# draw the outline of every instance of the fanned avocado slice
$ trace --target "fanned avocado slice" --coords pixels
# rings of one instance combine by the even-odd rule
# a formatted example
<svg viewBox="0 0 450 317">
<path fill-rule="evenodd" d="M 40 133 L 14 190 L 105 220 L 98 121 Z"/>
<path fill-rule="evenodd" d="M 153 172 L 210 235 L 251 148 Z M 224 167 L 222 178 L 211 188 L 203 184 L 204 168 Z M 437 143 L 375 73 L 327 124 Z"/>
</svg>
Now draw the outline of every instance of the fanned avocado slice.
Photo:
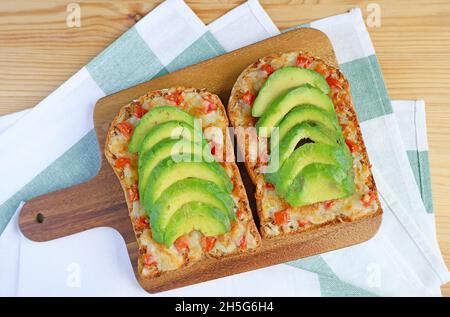
<svg viewBox="0 0 450 317">
<path fill-rule="evenodd" d="M 187 123 L 193 127 L 194 125 L 194 117 L 188 113 L 174 106 L 159 106 L 151 109 L 141 118 L 134 131 L 130 141 L 128 149 L 130 153 L 135 153 L 139 151 L 142 142 L 144 138 L 147 134 L 150 129 L 156 125 L 169 121 L 179 121 Z"/>
<path fill-rule="evenodd" d="M 169 121 L 154 126 L 149 130 L 140 145 L 139 152 L 140 157 L 145 155 L 147 151 L 148 151 L 154 146 L 165 139 L 182 139 L 190 140 L 197 143 L 202 143 L 202 132 L 200 128 L 199 131 L 194 131 L 194 129 L 191 125 L 181 121 Z"/>
<path fill-rule="evenodd" d="M 214 160 L 209 150 L 205 150 L 206 143 L 195 143 L 185 139 L 174 140 L 170 139 L 165 139 L 154 146 L 143 154 L 139 156 L 139 166 L 138 170 L 139 180 L 139 191 L 141 194 L 141 199 L 144 199 L 145 195 L 145 190 L 149 180 L 149 176 L 158 164 L 165 159 L 170 158 L 174 159 L 176 161 L 184 160 L 185 161 L 192 161 L 194 157 L 198 158 L 198 161 L 201 161 L 205 154 L 208 156 L 207 162 L 213 162 Z"/>
<path fill-rule="evenodd" d="M 313 104 L 331 114 L 334 114 L 334 107 L 330 98 L 319 89 L 307 84 L 302 86 L 292 89 L 276 98 L 264 113 L 262 117 L 256 122 L 256 127 L 259 134 L 261 128 L 266 128 L 267 132 L 267 137 L 270 137 L 272 128 L 276 126 L 293 108 L 307 104 Z"/>
<path fill-rule="evenodd" d="M 314 126 L 306 122 L 304 122 L 294 126 L 284 137 L 280 139 L 279 154 L 279 158 L 281 166 L 285 160 L 289 157 L 296 148 L 301 140 L 308 139 L 316 143 L 320 143 L 327 144 L 333 146 L 341 146 L 340 141 L 339 134 L 332 131 L 323 126 L 319 125 Z"/>
<path fill-rule="evenodd" d="M 189 179 L 184 179 L 175 183 L 165 190 L 161 195 L 150 212 L 150 216 L 153 238 L 158 242 L 163 243 L 164 235 L 164 231 L 170 219 L 175 212 L 185 204 L 196 201 L 211 205 L 219 210 L 231 220 L 235 219 L 234 206 L 235 208 L 235 201 L 229 193 L 224 192 L 214 183 L 202 179 L 194 178 Z"/>
<path fill-rule="evenodd" d="M 314 105 L 307 104 L 305 105 L 299 106 L 292 109 L 282 120 L 278 125 L 279 131 L 279 139 L 281 140 L 284 136 L 290 130 L 296 125 L 303 122 L 308 122 L 314 124 L 321 124 L 329 129 L 330 129 L 340 133 L 341 129 L 336 116 L 335 113 L 331 113 L 320 108 Z"/>
<path fill-rule="evenodd" d="M 208 204 L 197 202 L 189 202 L 181 207 L 173 214 L 168 223 L 164 235 L 164 244 L 169 248 L 177 238 L 193 231 L 193 230 L 197 230 L 201 232 L 206 236 L 215 236 L 223 234 L 229 231 L 231 227 L 229 218 L 218 209 Z"/>
<path fill-rule="evenodd" d="M 263 85 L 254 102 L 252 109 L 252 116 L 259 117 L 263 115 L 275 99 L 277 97 L 281 94 L 292 88 L 306 84 L 309 84 L 318 88 L 325 94 L 328 94 L 330 90 L 328 83 L 322 75 L 314 71 L 307 69 L 296 67 L 285 67 L 277 70 L 273 73 L 271 75 Z"/>
<path fill-rule="evenodd" d="M 353 173 L 346 171 L 338 166 L 326 164 L 315 163 L 305 166 L 293 182 L 288 193 L 287 194 L 286 199 L 290 205 L 299 207 L 302 206 L 334 199 L 341 199 L 352 195 L 355 190 Z"/>
<path fill-rule="evenodd" d="M 175 162 L 172 158 L 168 158 L 162 161 L 156 166 L 148 177 L 147 185 L 144 189 L 144 205 L 147 210 L 152 210 L 153 207 L 156 201 L 167 188 L 178 181 L 188 178 L 198 178 L 213 182 L 224 192 L 230 193 L 233 187 L 233 185 L 226 171 L 216 162 L 204 162 L 198 157 L 194 157 L 193 161 L 189 162 Z"/>
<path fill-rule="evenodd" d="M 294 151 L 302 140 L 309 140 L 317 143 L 326 144 L 332 146 L 341 146 L 342 144 L 339 132 L 336 132 L 321 125 L 314 126 L 307 122 L 303 122 L 296 125 L 280 139 L 278 150 L 278 166 L 281 167 Z M 271 183 L 276 183 L 276 173 L 266 173 L 266 179 Z M 271 160 L 274 159 L 272 155 Z"/>
<path fill-rule="evenodd" d="M 290 186 L 297 175 L 301 172 L 303 168 L 310 164 L 316 163 L 331 164 L 342 168 L 343 170 L 348 171 L 352 166 L 352 162 L 348 157 L 342 147 L 338 147 L 325 144 L 313 143 L 308 143 L 295 150 L 281 167 L 276 176 L 275 191 L 280 195 L 284 197 L 291 190 Z"/>
</svg>

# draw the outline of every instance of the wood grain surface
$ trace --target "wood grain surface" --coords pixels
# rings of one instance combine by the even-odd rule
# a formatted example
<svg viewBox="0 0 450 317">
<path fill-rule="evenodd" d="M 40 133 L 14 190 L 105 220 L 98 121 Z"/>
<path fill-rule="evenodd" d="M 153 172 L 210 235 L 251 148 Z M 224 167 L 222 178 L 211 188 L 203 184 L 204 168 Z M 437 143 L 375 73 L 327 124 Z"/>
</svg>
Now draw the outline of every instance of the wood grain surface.
<svg viewBox="0 0 450 317">
<path fill-rule="evenodd" d="M 21 0 L 1 0 L 0 8 L 0 115 L 32 107 L 88 62 L 110 43 L 160 2 L 152 0 L 77 1 L 82 7 L 81 28 L 66 28 L 66 6 L 73 1 L 59 0 Z M 368 29 L 380 62 L 391 99 L 425 99 L 427 108 L 427 121 L 433 192 L 438 238 L 446 263 L 450 267 L 450 213 L 448 209 L 450 202 L 450 104 L 450 2 L 445 0 L 427 1 L 375 1 L 381 6 L 381 27 Z M 358 5 L 367 16 L 367 4 L 374 1 L 307 0 L 297 1 L 261 1 L 262 5 L 280 29 L 292 26 L 319 18 L 344 12 Z M 212 21 L 243 1 L 211 0 L 185 1 L 205 23 Z M 450 284 L 442 287 L 444 295 L 450 296 Z"/>
</svg>

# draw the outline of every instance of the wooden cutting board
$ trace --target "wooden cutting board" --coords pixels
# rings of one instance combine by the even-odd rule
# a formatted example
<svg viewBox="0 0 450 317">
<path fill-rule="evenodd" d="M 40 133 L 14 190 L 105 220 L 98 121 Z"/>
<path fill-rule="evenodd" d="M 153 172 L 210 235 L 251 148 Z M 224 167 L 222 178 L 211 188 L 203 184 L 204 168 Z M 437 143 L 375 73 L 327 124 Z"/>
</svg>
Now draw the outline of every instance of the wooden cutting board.
<svg viewBox="0 0 450 317">
<path fill-rule="evenodd" d="M 330 64 L 338 66 L 331 43 L 324 33 L 310 28 L 301 28 L 257 43 L 147 82 L 100 99 L 95 106 L 94 115 L 94 123 L 102 155 L 101 168 L 97 176 L 85 183 L 35 198 L 25 204 L 20 215 L 19 224 L 24 236 L 35 241 L 46 241 L 62 237 L 93 228 L 105 226 L 114 228 L 122 235 L 126 243 L 132 264 L 136 274 L 138 250 L 122 189 L 113 171 L 103 156 L 105 136 L 111 122 L 121 107 L 149 91 L 175 86 L 205 88 L 220 97 L 226 106 L 233 85 L 241 71 L 261 57 L 274 53 L 302 50 L 325 60 Z M 228 257 L 220 260 L 208 259 L 192 265 L 187 268 L 149 280 L 142 280 L 136 275 L 143 288 L 151 292 L 157 292 L 276 264 L 348 246 L 368 240 L 376 233 L 381 221 L 381 215 L 349 224 L 341 223 L 331 227 L 326 227 L 315 232 L 282 238 L 263 240 L 262 247 L 256 252 Z M 243 167 L 239 165 L 253 211 L 256 211 L 254 199 L 254 187 Z"/>
</svg>

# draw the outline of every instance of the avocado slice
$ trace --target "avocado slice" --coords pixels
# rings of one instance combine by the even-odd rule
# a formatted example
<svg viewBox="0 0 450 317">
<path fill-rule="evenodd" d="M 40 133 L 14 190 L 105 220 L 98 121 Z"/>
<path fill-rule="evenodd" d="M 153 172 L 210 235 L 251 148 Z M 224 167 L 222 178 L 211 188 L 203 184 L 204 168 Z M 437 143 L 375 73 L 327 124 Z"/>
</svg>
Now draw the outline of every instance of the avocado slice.
<svg viewBox="0 0 450 317">
<path fill-rule="evenodd" d="M 295 150 L 284 163 L 276 174 L 275 191 L 284 198 L 290 189 L 291 190 L 290 186 L 295 178 L 302 170 L 306 166 L 313 163 L 331 164 L 342 168 L 343 170 L 348 171 L 352 166 L 352 162 L 348 157 L 342 147 L 338 147 L 325 144 L 315 143 L 308 143 Z"/>
<path fill-rule="evenodd" d="M 144 189 L 144 205 L 147 210 L 152 210 L 153 207 L 156 201 L 161 195 L 163 191 L 176 182 L 183 179 L 190 178 L 198 178 L 213 182 L 223 191 L 229 193 L 231 192 L 233 185 L 226 171 L 216 162 L 203 162 L 200 157 L 195 157 L 191 162 L 175 162 L 172 158 L 168 158 L 162 161 L 156 166 L 148 177 L 147 185 Z"/>
<path fill-rule="evenodd" d="M 278 96 L 287 90 L 292 88 L 306 84 L 310 84 L 320 89 L 323 93 L 328 94 L 330 90 L 328 83 L 322 75 L 314 71 L 308 69 L 296 67 L 285 67 L 277 70 L 271 74 L 271 75 L 263 85 L 254 102 L 252 109 L 252 116 L 257 117 L 262 116 L 275 99 Z"/>
<path fill-rule="evenodd" d="M 331 146 L 342 146 L 341 142 L 340 133 L 329 129 L 322 125 L 313 125 L 307 122 L 302 122 L 302 123 L 295 125 L 291 130 L 286 133 L 284 137 L 280 139 L 278 151 L 278 166 L 282 166 L 284 162 L 285 162 L 298 146 L 302 140 L 309 140 L 318 143 L 327 144 Z M 266 179 L 271 183 L 276 183 L 276 173 L 266 173 Z"/>
<path fill-rule="evenodd" d="M 321 125 L 312 125 L 306 122 L 304 122 L 294 126 L 284 137 L 280 139 L 279 152 L 279 158 L 280 166 L 288 158 L 297 147 L 299 142 L 303 139 L 308 139 L 316 143 L 320 143 L 327 144 L 333 146 L 340 146 L 340 138 L 338 137 L 339 133 L 336 133 Z"/>
<path fill-rule="evenodd" d="M 142 142 L 147 133 L 153 126 L 169 121 L 175 121 L 173 120 L 184 122 L 194 127 L 194 117 L 188 113 L 176 107 L 172 106 L 159 106 L 151 109 L 141 118 L 134 131 L 130 141 L 128 149 L 130 153 L 135 153 L 139 151 Z"/>
<path fill-rule="evenodd" d="M 330 113 L 316 106 L 307 104 L 300 106 L 294 108 L 290 111 L 287 114 L 278 125 L 279 131 L 279 139 L 281 140 L 288 131 L 296 125 L 303 122 L 309 122 L 315 124 L 319 123 L 323 125 L 327 128 L 337 132 L 342 130 L 341 129 L 336 116 L 334 112 Z"/>
<path fill-rule="evenodd" d="M 168 223 L 164 235 L 164 244 L 169 248 L 177 238 L 189 233 L 194 230 L 197 230 L 201 232 L 206 236 L 214 236 L 223 234 L 229 231 L 231 227 L 229 218 L 218 209 L 208 204 L 200 202 L 189 202 L 181 207 L 173 214 Z"/>
<path fill-rule="evenodd" d="M 213 206 L 219 210 L 231 220 L 235 218 L 234 210 L 235 202 L 230 194 L 223 192 L 217 185 L 212 182 L 196 178 L 184 179 L 175 183 L 166 189 L 159 197 L 150 213 L 150 217 L 153 237 L 157 242 L 163 243 L 165 227 L 174 213 L 180 208 L 187 203 L 195 201 L 204 203 Z"/>
<path fill-rule="evenodd" d="M 337 166 L 326 164 L 314 163 L 305 167 L 294 180 L 286 197 L 286 199 L 291 206 L 302 206 L 334 199 L 344 198 L 352 195 L 355 190 L 353 173 L 350 173 Z"/>
<path fill-rule="evenodd" d="M 154 126 L 148 131 L 140 145 L 139 152 L 140 157 L 145 155 L 145 153 L 158 143 L 165 139 L 179 139 L 181 138 L 193 141 L 194 142 L 200 143 L 202 139 L 202 131 L 195 131 L 196 133 L 194 136 L 194 128 L 190 125 L 184 122 L 180 121 L 169 121 Z"/>
<path fill-rule="evenodd" d="M 299 87 L 292 89 L 276 98 L 272 104 L 267 109 L 260 119 L 257 121 L 256 126 L 258 133 L 261 127 L 267 128 L 267 137 L 270 137 L 271 133 L 271 128 L 275 127 L 285 116 L 289 111 L 295 107 L 306 104 L 313 104 L 329 113 L 334 113 L 334 107 L 330 98 L 319 89 L 307 84 L 306 84 Z"/>
<path fill-rule="evenodd" d="M 195 143 L 185 139 L 174 140 L 172 139 L 165 139 L 154 146 L 139 157 L 139 165 L 138 169 L 139 181 L 139 191 L 141 194 L 141 199 L 144 199 L 145 193 L 145 189 L 149 180 L 149 176 L 158 164 L 165 159 L 170 158 L 174 158 L 180 160 L 187 160 L 191 161 L 194 157 L 201 158 L 203 154 L 204 144 Z M 205 150 L 205 154 L 209 156 L 209 162 L 213 161 L 211 153 Z M 176 154 L 180 157 L 175 157 Z"/>
</svg>

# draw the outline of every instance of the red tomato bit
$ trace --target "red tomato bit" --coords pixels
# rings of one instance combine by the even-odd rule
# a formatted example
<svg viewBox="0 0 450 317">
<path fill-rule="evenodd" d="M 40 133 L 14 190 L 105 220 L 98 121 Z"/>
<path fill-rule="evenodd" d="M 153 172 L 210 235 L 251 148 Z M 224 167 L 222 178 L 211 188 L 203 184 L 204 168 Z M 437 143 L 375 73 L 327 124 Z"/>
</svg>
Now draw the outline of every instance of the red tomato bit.
<svg viewBox="0 0 450 317">
<path fill-rule="evenodd" d="M 245 250 L 247 246 L 247 238 L 245 234 L 240 238 L 239 246 L 240 250 Z"/>
<path fill-rule="evenodd" d="M 136 186 L 131 186 L 128 190 L 128 197 L 131 202 L 136 201 L 139 199 L 139 195 L 138 190 Z"/>
<path fill-rule="evenodd" d="M 131 159 L 126 157 L 119 157 L 121 158 L 117 158 L 115 162 L 115 167 L 120 168 L 124 168 L 126 164 L 127 165 L 131 164 Z"/>
<path fill-rule="evenodd" d="M 346 139 L 345 142 L 347 145 L 349 149 L 352 153 L 356 150 L 357 146 L 355 143 L 348 139 Z"/>
<path fill-rule="evenodd" d="M 364 195 L 360 200 L 364 207 L 369 207 L 376 198 L 376 196 L 375 192 L 369 192 L 369 193 Z"/>
<path fill-rule="evenodd" d="M 243 211 L 239 209 L 236 211 L 236 215 L 237 219 L 241 219 L 243 215 Z"/>
<path fill-rule="evenodd" d="M 212 250 L 216 242 L 216 238 L 211 236 L 207 237 L 202 237 L 202 244 L 205 252 L 208 252 Z"/>
<path fill-rule="evenodd" d="M 274 189 L 274 185 L 272 183 L 266 182 L 265 184 L 265 188 L 268 189 L 274 190 L 272 189 Z"/>
<path fill-rule="evenodd" d="M 243 101 L 249 105 L 253 105 L 253 103 L 255 99 L 255 97 L 251 92 L 247 91 L 242 97 Z"/>
<path fill-rule="evenodd" d="M 117 127 L 122 134 L 127 138 L 129 138 L 131 135 L 133 130 L 133 126 L 129 123 L 125 121 L 123 121 L 117 125 Z"/>
<path fill-rule="evenodd" d="M 206 106 L 205 107 L 205 113 L 210 113 L 216 110 L 217 110 L 217 106 L 214 102 L 213 98 L 211 96 L 207 95 L 202 97 L 205 102 Z"/>
<path fill-rule="evenodd" d="M 135 219 L 135 226 L 137 230 L 141 231 L 145 229 L 149 229 L 149 221 L 147 217 L 145 216 L 141 216 Z"/>
<path fill-rule="evenodd" d="M 307 220 L 298 220 L 298 224 L 300 227 L 304 227 L 305 225 L 309 223 L 309 221 Z"/>
<path fill-rule="evenodd" d="M 265 64 L 263 65 L 262 66 L 262 70 L 267 73 L 267 77 L 271 75 L 274 71 L 273 67 L 269 64 Z"/>
<path fill-rule="evenodd" d="M 213 103 L 208 103 L 208 105 L 206 109 L 206 113 L 210 113 L 216 110 L 217 110 L 217 105 Z"/>
<path fill-rule="evenodd" d="M 311 62 L 309 58 L 303 55 L 299 55 L 297 58 L 296 63 L 297 66 L 305 68 L 308 68 L 312 62 Z"/>
<path fill-rule="evenodd" d="M 187 251 L 189 250 L 189 241 L 186 236 L 182 236 L 178 238 L 177 238 L 174 243 L 175 248 L 180 252 Z"/>
<path fill-rule="evenodd" d="M 286 224 L 288 221 L 289 220 L 288 209 L 285 209 L 278 211 L 274 213 L 274 220 L 275 224 L 279 225 Z"/>
<path fill-rule="evenodd" d="M 146 253 L 144 256 L 144 266 L 149 266 L 156 265 L 157 263 L 153 255 L 149 253 Z"/>
<path fill-rule="evenodd" d="M 216 144 L 213 142 L 211 142 L 210 145 L 210 151 L 212 155 L 215 155 L 216 153 Z"/>
<path fill-rule="evenodd" d="M 140 118 L 148 112 L 149 111 L 145 109 L 138 105 L 136 105 L 134 112 L 134 116 L 138 118 Z"/>
<path fill-rule="evenodd" d="M 335 205 L 336 201 L 337 200 L 328 200 L 330 201 L 325 201 L 324 203 L 325 209 L 329 209 Z"/>
<path fill-rule="evenodd" d="M 170 101 L 174 102 L 177 106 L 180 105 L 183 100 L 183 97 L 181 92 L 176 91 L 176 92 L 166 95 L 166 97 L 165 98 Z"/>
<path fill-rule="evenodd" d="M 326 80 L 329 86 L 332 87 L 339 89 L 342 89 L 343 88 L 341 84 L 338 79 L 333 78 L 330 76 L 326 78 Z"/>
</svg>

